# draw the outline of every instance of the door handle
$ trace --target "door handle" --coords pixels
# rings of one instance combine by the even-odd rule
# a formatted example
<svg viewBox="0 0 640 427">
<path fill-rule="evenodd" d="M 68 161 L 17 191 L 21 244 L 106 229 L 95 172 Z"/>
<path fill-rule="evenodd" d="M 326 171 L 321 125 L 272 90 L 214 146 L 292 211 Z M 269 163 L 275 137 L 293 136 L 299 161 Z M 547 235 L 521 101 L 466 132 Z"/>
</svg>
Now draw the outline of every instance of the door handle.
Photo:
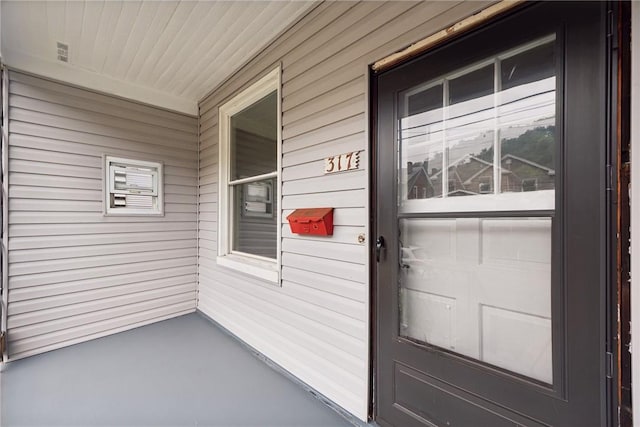
<svg viewBox="0 0 640 427">
<path fill-rule="evenodd" d="M 385 249 L 385 241 L 383 236 L 379 236 L 376 241 L 376 261 L 380 263 L 380 258 L 382 250 Z"/>
</svg>

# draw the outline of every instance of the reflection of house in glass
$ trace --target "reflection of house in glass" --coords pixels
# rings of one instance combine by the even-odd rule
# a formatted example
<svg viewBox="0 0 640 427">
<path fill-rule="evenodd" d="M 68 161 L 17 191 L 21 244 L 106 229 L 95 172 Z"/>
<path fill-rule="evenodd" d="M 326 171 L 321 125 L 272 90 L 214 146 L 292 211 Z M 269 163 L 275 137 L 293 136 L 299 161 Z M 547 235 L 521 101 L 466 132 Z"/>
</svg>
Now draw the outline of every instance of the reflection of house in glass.
<svg viewBox="0 0 640 427">
<path fill-rule="evenodd" d="M 447 196 L 456 196 L 480 194 L 477 183 L 474 187 L 464 184 L 488 168 L 492 169 L 492 164 L 477 157 L 472 155 L 466 155 L 451 164 L 448 168 Z M 442 186 L 442 171 L 438 171 L 430 177 L 431 181 L 441 192 Z"/>
<path fill-rule="evenodd" d="M 534 162 L 512 154 L 502 156 L 501 163 L 500 193 L 545 190 L 554 189 L 554 182 L 555 170 Z M 448 169 L 447 196 L 457 196 L 494 193 L 494 165 L 473 155 L 467 155 L 451 164 Z M 434 168 L 430 176 L 427 171 L 428 165 L 426 161 L 423 163 L 408 163 L 407 176 L 408 199 L 419 199 L 437 197 L 442 194 L 442 171 Z"/>
<path fill-rule="evenodd" d="M 414 163 L 408 162 L 407 169 L 407 188 L 408 190 L 407 199 L 419 199 L 435 197 L 438 193 L 434 192 L 434 186 L 431 182 L 426 170 L 428 162 L 420 163 Z"/>
<path fill-rule="evenodd" d="M 501 158 L 501 181 L 500 192 L 514 192 L 544 190 L 554 189 L 554 182 L 555 170 L 526 159 L 511 154 L 507 154 Z M 488 183 L 491 187 L 491 192 L 493 192 L 493 177 L 494 173 L 492 165 L 489 165 L 481 171 L 463 183 L 465 188 L 478 193 L 483 193 L 483 184 Z"/>
</svg>

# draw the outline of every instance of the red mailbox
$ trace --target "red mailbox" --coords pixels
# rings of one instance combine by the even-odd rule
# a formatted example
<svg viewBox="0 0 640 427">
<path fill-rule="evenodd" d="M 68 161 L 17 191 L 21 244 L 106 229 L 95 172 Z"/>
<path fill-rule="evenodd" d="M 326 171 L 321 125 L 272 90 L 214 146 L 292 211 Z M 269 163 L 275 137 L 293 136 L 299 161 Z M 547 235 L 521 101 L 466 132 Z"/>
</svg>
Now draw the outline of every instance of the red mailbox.
<svg viewBox="0 0 640 427">
<path fill-rule="evenodd" d="M 323 235 L 333 235 L 333 208 L 311 208 L 309 209 L 296 209 L 294 212 L 287 216 L 292 233 L 302 234 Z"/>
</svg>

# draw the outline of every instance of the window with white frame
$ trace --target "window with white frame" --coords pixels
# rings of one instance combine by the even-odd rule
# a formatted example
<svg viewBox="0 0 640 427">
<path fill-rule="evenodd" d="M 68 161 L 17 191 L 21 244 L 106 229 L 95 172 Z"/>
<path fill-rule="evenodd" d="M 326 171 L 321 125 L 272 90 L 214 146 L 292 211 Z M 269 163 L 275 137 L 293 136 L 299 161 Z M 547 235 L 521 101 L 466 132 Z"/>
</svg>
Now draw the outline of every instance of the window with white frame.
<svg viewBox="0 0 640 427">
<path fill-rule="evenodd" d="M 108 156 L 104 156 L 104 184 L 105 190 L 104 211 L 105 215 L 164 215 L 163 190 L 163 163 Z"/>
<path fill-rule="evenodd" d="M 280 138 L 280 68 L 273 71 L 220 107 L 219 112 L 220 133 L 219 156 L 219 175 L 218 264 L 274 282 L 279 283 L 280 259 L 280 228 L 281 216 L 279 204 L 281 143 Z"/>
</svg>

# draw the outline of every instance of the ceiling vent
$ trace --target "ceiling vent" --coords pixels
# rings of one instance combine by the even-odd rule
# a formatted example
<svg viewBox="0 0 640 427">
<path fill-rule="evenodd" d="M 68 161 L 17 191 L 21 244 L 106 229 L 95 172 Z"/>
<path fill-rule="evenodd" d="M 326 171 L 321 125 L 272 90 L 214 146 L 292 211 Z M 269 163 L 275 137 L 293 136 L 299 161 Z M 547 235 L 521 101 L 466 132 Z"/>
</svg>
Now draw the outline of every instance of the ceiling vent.
<svg viewBox="0 0 640 427">
<path fill-rule="evenodd" d="M 57 59 L 60 61 L 64 62 L 68 62 L 68 48 L 69 48 L 68 44 L 60 43 L 62 42 L 57 42 Z"/>
</svg>

